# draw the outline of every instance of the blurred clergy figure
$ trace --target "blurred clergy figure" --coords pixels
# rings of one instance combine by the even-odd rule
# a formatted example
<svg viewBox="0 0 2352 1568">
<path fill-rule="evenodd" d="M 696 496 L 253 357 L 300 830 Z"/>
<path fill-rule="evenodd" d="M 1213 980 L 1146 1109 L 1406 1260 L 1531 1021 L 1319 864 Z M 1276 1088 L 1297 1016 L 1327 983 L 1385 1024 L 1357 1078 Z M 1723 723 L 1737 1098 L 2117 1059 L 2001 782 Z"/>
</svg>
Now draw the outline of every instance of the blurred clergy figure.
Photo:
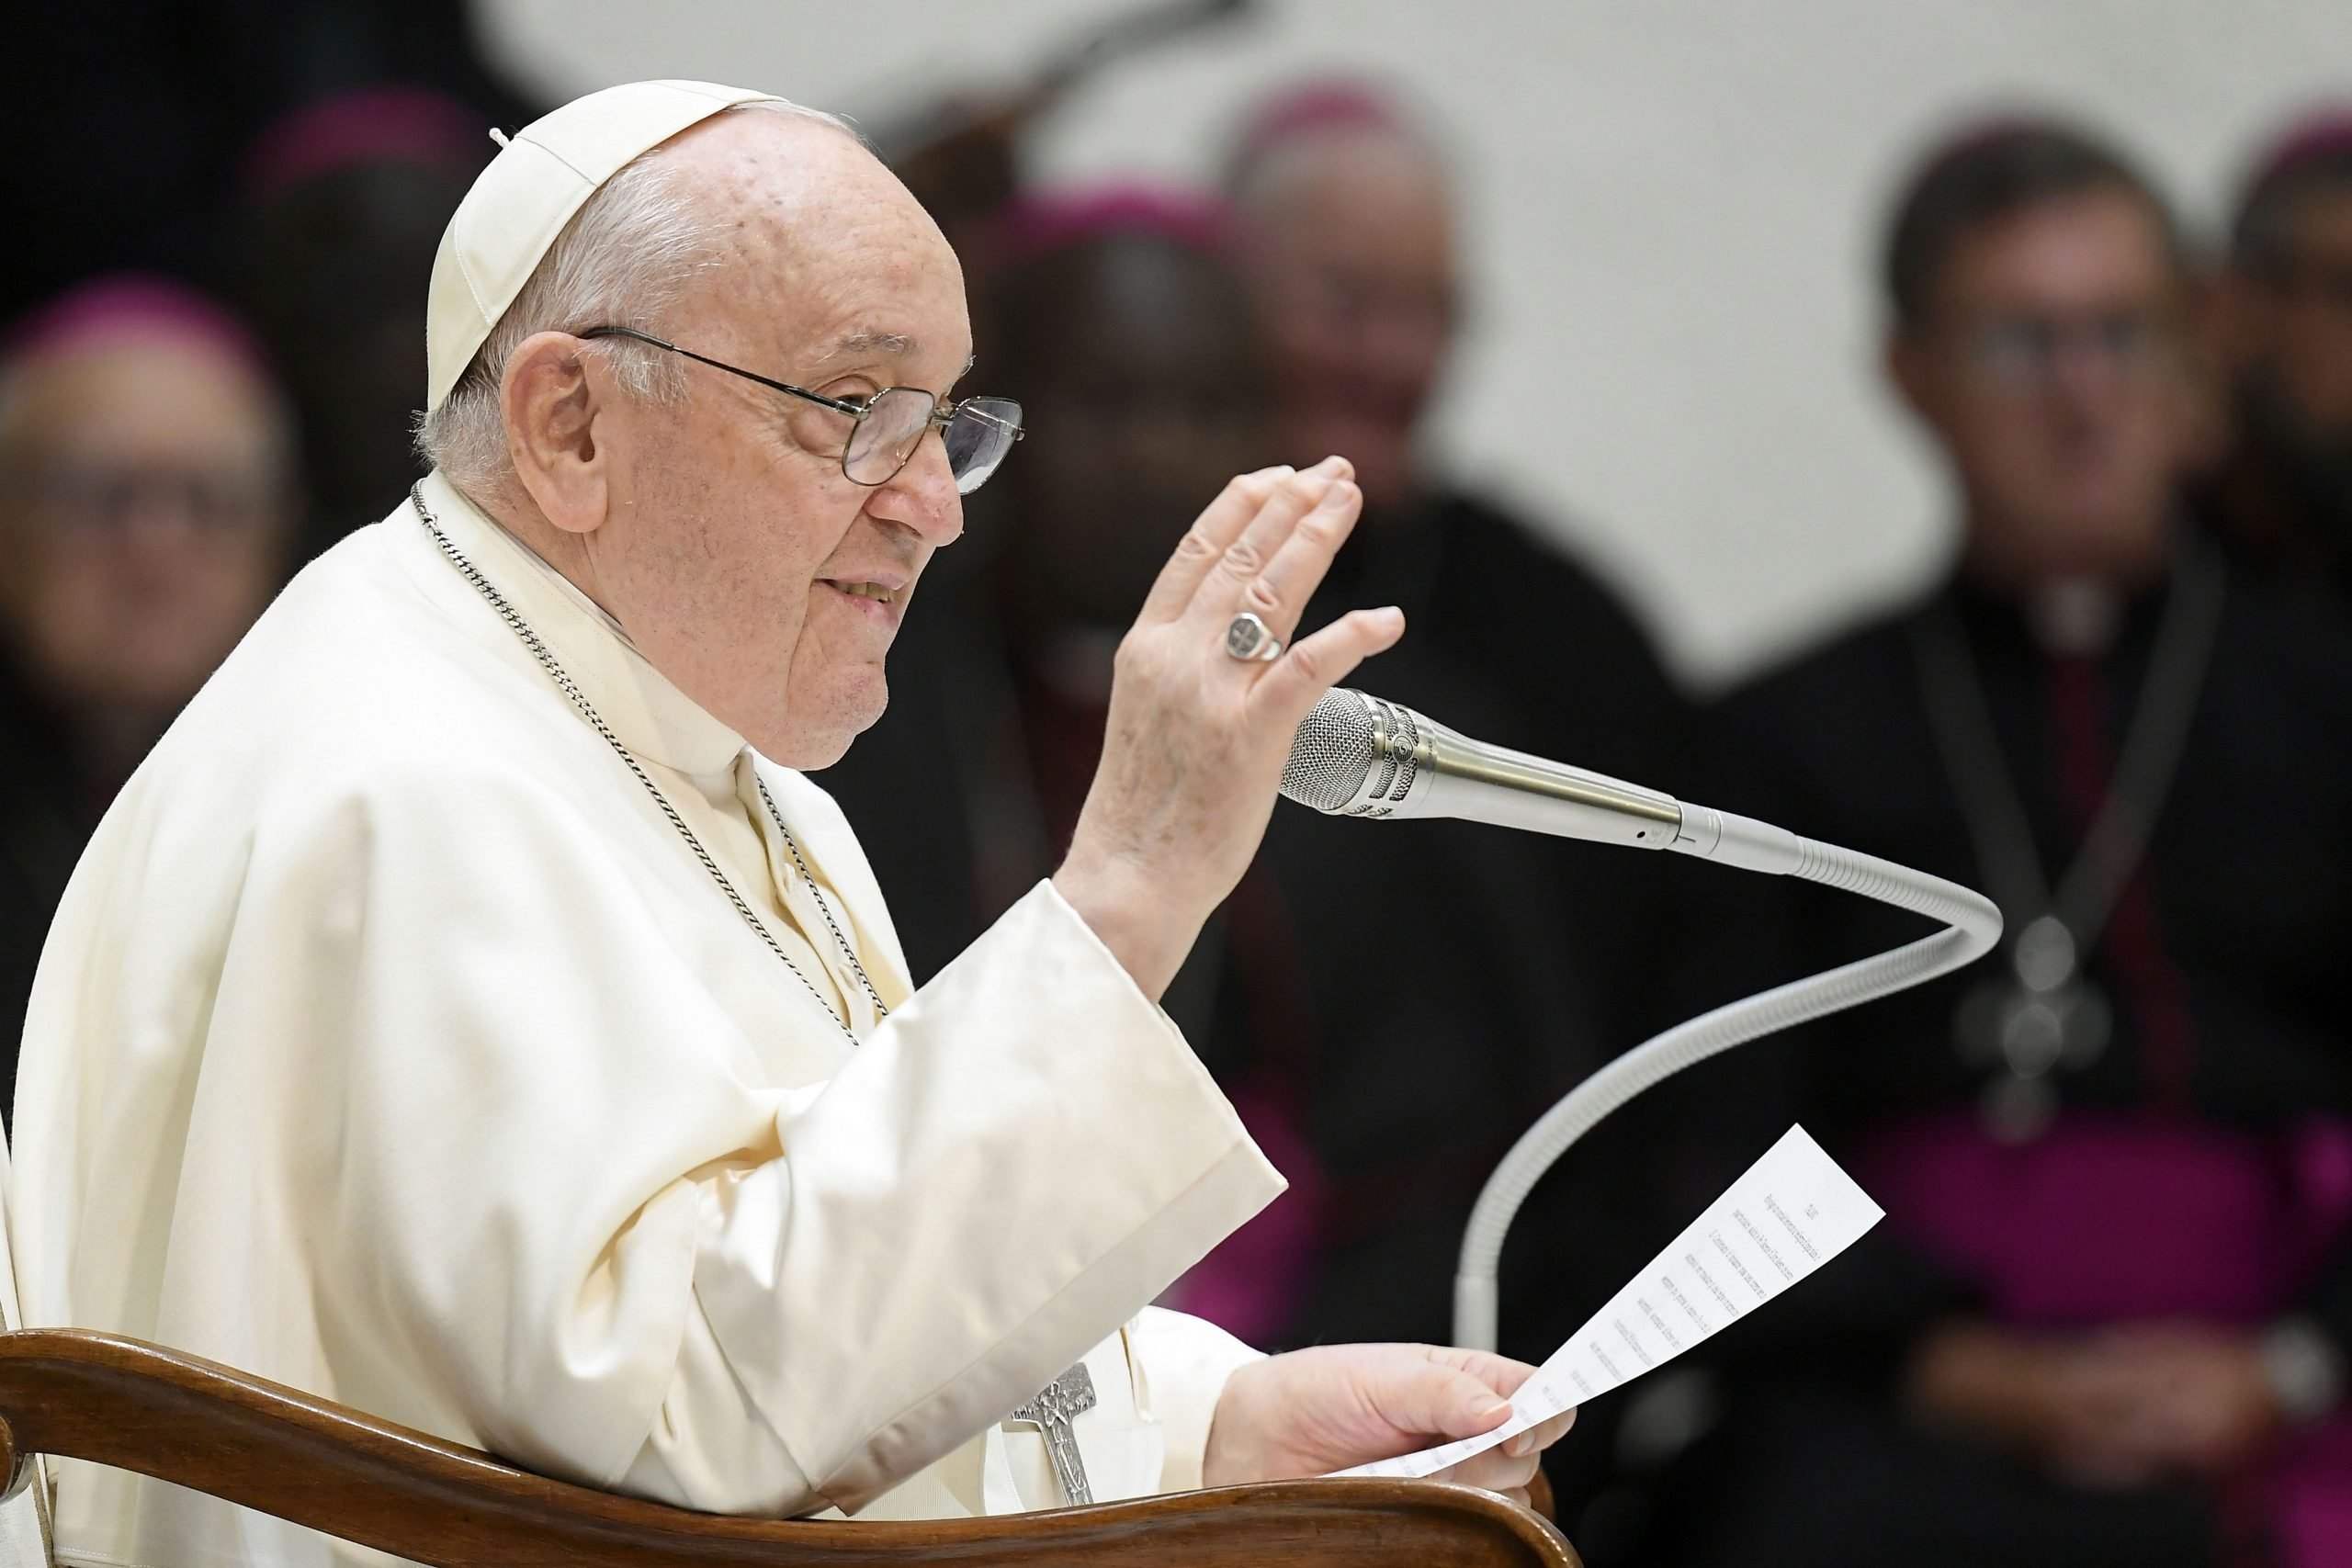
<svg viewBox="0 0 2352 1568">
<path fill-rule="evenodd" d="M 1792 1113 L 1844 1157 L 1887 1210 L 1887 1222 L 1753 1336 L 1726 1337 L 1728 1414 L 1667 1511 L 1685 1539 L 1661 1560 L 1704 1565 L 2342 1563 L 2352 1559 L 2352 1427 L 2340 1405 L 2352 1327 L 2352 996 L 2344 986 L 2343 935 L 2352 921 L 2352 636 L 2323 589 L 2225 547 L 2183 506 L 2180 485 L 2209 437 L 2177 245 L 2163 200 L 2121 156 L 2064 125 L 2016 122 L 1962 137 L 1923 164 L 1896 209 L 1886 253 L 1891 381 L 1949 469 L 1962 536 L 1957 569 L 1926 598 L 1736 694 L 1721 710 L 1722 795 L 1733 806 L 1984 887 L 2002 903 L 2009 933 L 1999 960 L 1798 1035 Z M 1887 921 L 1758 883 L 1753 984 L 1860 955 L 1892 932 Z"/>
<path fill-rule="evenodd" d="M 1396 604 L 1413 628 L 1409 660 L 1381 666 L 1374 690 L 1499 743 L 1670 789 L 1688 775 L 1689 706 L 1619 593 L 1535 521 L 1505 507 L 1473 477 L 1448 471 L 1430 452 L 1429 416 L 1453 361 L 1468 302 L 1454 179 L 1432 137 L 1390 97 L 1345 80 L 1301 83 L 1269 97 L 1241 121 L 1224 171 L 1240 271 L 1250 286 L 1267 343 L 1272 422 L 1285 453 L 1348 454 L 1364 493 L 1364 522 L 1334 562 L 1310 619 L 1358 604 Z M 1576 995 L 1583 1048 L 1613 1055 L 1678 1020 L 1659 1010 L 1685 871 L 1522 836 L 1511 850 L 1548 891 L 1510 895 L 1510 920 L 1559 926 L 1537 964 L 1560 975 Z M 1464 1209 L 1493 1156 L 1479 1156 L 1436 1179 Z M 1530 1093 L 1513 1107 L 1524 1118 L 1550 1095 Z M 1580 1153 L 1564 1170 L 1613 1163 Z M 1571 380 L 1588 370 L 1565 357 L 1558 373 Z M 1626 1135 L 1610 1127 L 1596 1149 Z"/>
<path fill-rule="evenodd" d="M 77 858 L 109 801 L 168 724 L 253 623 L 281 581 L 297 502 L 291 422 L 252 335 L 221 306 L 174 281 L 129 273 L 94 278 L 33 312 L 0 344 L 0 1107 L 10 1103 L 24 1010 L 44 936 Z"/>
<path fill-rule="evenodd" d="M 1498 1425 L 1524 1365 L 1420 1346 L 1329 1347 L 1265 1359 L 1206 1324 L 1144 1305 L 1282 1186 L 1157 1000 L 1257 847 L 1295 725 L 1330 683 L 1402 633 L 1395 611 L 1362 610 L 1303 636 L 1296 621 L 1361 503 L 1344 462 L 1235 479 L 1193 523 L 1119 649 L 1101 763 L 1060 865 L 919 990 L 843 816 L 798 770 L 832 763 L 885 704 L 884 658 L 924 567 L 1018 434 L 1017 404 L 951 396 L 973 358 L 959 270 L 935 228 L 883 167 L 830 117 L 706 83 L 643 83 L 590 95 L 514 135 L 459 205 L 435 263 L 428 312 L 427 476 L 404 504 L 300 573 L 117 798 L 67 891 L 34 987 L 20 1088 L 14 1240 L 28 1322 L 101 1327 L 173 1345 L 582 1483 L 720 1512 L 935 1515 L 1057 1505 L 1072 1497 L 1035 1426 L 1005 1423 L 1049 1385 L 1074 1405 L 1083 1482 L 1096 1498 L 1330 1470 Z M 120 1472 L 62 1466 L 60 1554 L 68 1562 L 315 1563 L 334 1549 L 293 1528 Z M 1555 1425 L 1464 1463 L 1460 1479 L 1520 1490 Z M 1242 614 L 1257 617 L 1270 658 L 1235 653 Z"/>
<path fill-rule="evenodd" d="M 2222 523 L 2251 546 L 2332 581 L 2339 594 L 2352 595 L 2352 107 L 2310 115 L 2284 131 L 2259 160 L 2236 208 L 2227 258 L 2210 290 L 2209 321 L 2219 362 L 2227 375 L 2235 439 L 2211 486 L 2211 504 Z"/>
</svg>

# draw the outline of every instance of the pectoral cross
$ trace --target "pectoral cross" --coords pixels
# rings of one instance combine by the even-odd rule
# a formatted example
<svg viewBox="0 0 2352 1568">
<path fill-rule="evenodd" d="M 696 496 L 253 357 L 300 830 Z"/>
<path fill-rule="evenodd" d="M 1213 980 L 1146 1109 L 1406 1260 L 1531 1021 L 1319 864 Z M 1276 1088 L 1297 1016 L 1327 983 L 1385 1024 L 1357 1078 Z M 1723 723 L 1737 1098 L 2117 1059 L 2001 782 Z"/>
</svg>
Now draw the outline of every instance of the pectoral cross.
<svg viewBox="0 0 2352 1568">
<path fill-rule="evenodd" d="M 1040 1427 L 1067 1505 L 1086 1505 L 1093 1501 L 1072 1426 L 1076 1416 L 1096 1406 L 1097 1397 L 1089 1370 L 1082 1360 L 1070 1367 L 1035 1396 L 1012 1413 L 1009 1420 Z"/>
</svg>

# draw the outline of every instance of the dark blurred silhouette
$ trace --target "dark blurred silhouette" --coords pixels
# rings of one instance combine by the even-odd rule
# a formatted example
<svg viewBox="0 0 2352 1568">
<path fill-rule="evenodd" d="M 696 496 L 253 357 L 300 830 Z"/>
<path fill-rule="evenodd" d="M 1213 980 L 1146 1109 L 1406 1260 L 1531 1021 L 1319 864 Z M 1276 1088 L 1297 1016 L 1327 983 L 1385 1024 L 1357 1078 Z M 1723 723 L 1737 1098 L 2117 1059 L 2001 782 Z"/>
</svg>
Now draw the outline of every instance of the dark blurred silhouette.
<svg viewBox="0 0 2352 1568">
<path fill-rule="evenodd" d="M 426 380 L 424 287 L 441 235 L 472 179 L 494 151 L 482 112 L 425 88 L 394 86 L 364 88 L 308 105 L 265 130 L 245 158 L 234 267 L 241 299 L 285 375 L 299 413 L 311 506 L 300 553 L 312 557 L 354 528 L 384 515 L 423 470 L 410 434 Z"/>
<path fill-rule="evenodd" d="M 18 325 L 0 350 L 0 1106 L 12 1104 L 17 1045 L 40 943 L 75 861 L 104 807 L 165 727 L 249 626 L 281 581 L 297 497 L 289 417 L 252 337 L 223 308 L 179 286 L 142 276 L 111 276 L 75 289 Z"/>
<path fill-rule="evenodd" d="M 2234 446 L 2211 487 L 2211 505 L 2228 528 L 2257 548 L 2332 578 L 2341 591 L 2352 593 L 2352 107 L 2312 114 L 2284 132 L 2260 159 L 2238 202 L 2227 254 L 2211 292 L 2210 323 L 2236 426 Z"/>
<path fill-rule="evenodd" d="M 247 311 L 286 376 L 313 487 L 298 560 L 388 510 L 416 468 L 407 446 L 409 422 L 424 399 L 423 309 L 434 245 L 462 189 L 492 151 L 487 128 L 526 124 L 538 110 L 483 62 L 466 0 L 96 0 L 95 4 L 27 8 L 13 19 L 0 85 L 15 123 L 40 129 L 39 149 L 0 168 L 0 207 L 37 243 L 0 248 L 0 318 L 85 277 L 117 268 L 153 269 L 203 285 Z"/>
<path fill-rule="evenodd" d="M 7 50 L 0 54 L 0 93 L 14 123 L 38 135 L 0 170 L 0 205 L 18 231 L 40 241 L 0 247 L 0 318 L 10 317 L 79 279 L 114 267 L 152 267 L 218 284 L 224 281 L 223 227 L 236 209 L 239 173 L 254 137 L 287 112 L 328 96 L 395 82 L 434 88 L 472 107 L 488 124 L 520 125 L 537 111 L 482 62 L 466 0 L 94 0 L 85 4 L 18 7 L 11 17 Z"/>
<path fill-rule="evenodd" d="M 879 126 L 873 136 L 877 150 L 941 227 L 965 265 L 969 291 L 985 294 L 999 218 L 1020 194 L 1019 161 L 1022 144 L 1075 90 L 1125 60 L 1257 14 L 1256 0 L 1152 0 L 1091 26 L 1047 51 L 1044 62 L 1013 87 L 991 94 L 962 89 L 944 93 Z"/>
<path fill-rule="evenodd" d="M 2178 502 L 2206 430 L 2177 240 L 2160 197 L 2121 157 L 2064 125 L 2016 122 L 1969 134 L 1928 159 L 1900 200 L 1886 250 L 1890 381 L 1949 466 L 1964 531 L 1959 566 L 1927 599 L 1734 694 L 1718 713 L 1720 804 L 1986 888 L 2009 922 L 2003 953 L 1970 971 L 1745 1054 L 1748 1141 L 1713 1156 L 1732 1168 L 1800 1117 L 1886 1207 L 1887 1222 L 1791 1298 L 1721 1339 L 1718 1425 L 1654 1491 L 1650 1561 L 1699 1565 L 2312 1563 L 2352 1561 L 2352 1432 L 2338 1413 L 2344 1348 L 2352 1342 L 2352 1008 L 2340 979 L 2352 909 L 2352 650 L 2346 622 L 2313 587 L 2222 547 Z M 1908 934 L 1899 919 L 1792 885 L 1746 878 L 1724 913 L 1754 938 L 1714 967 L 1724 991 L 1853 959 Z M 1685 1177 L 1727 1175 L 1678 1153 Z"/>
</svg>

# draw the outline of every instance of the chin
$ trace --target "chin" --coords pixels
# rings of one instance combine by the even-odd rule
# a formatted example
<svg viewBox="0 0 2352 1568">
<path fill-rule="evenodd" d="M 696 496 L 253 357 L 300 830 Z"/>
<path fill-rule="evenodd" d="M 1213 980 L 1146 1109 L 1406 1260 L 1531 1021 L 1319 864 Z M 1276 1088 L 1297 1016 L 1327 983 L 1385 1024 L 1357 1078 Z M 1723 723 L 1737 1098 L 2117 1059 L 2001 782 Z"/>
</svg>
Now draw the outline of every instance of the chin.
<svg viewBox="0 0 2352 1568">
<path fill-rule="evenodd" d="M 870 687 L 839 694 L 831 701 L 814 705 L 811 716 L 788 728 L 758 749 L 770 759 L 800 772 L 815 772 L 833 765 L 846 754 L 856 738 L 878 721 L 887 705 L 888 688 L 877 672 Z"/>
<path fill-rule="evenodd" d="M 801 742 L 789 751 L 773 756 L 772 760 L 800 773 L 820 772 L 839 762 L 847 752 L 854 736 L 842 736 L 823 743 Z"/>
</svg>

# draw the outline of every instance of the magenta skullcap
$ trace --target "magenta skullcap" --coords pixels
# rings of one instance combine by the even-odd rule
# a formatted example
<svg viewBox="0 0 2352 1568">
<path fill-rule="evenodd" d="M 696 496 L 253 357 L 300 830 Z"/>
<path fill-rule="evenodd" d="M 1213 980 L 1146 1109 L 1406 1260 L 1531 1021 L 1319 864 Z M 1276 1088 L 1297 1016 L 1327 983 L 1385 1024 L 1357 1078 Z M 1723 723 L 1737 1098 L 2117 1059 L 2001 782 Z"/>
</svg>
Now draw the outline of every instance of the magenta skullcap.
<svg viewBox="0 0 2352 1568">
<path fill-rule="evenodd" d="M 1184 249 L 1221 258 L 1228 252 L 1232 226 L 1223 201 L 1193 188 L 1133 182 L 1076 186 L 1024 196 L 1008 206 L 995 221 L 992 259 L 1000 265 L 1025 265 L 1080 243 L 1114 235 L 1142 234 L 1160 239 Z"/>
<path fill-rule="evenodd" d="M 197 345 L 238 364 L 265 382 L 274 379 L 269 359 L 255 335 L 233 311 L 192 287 L 159 275 L 128 271 L 102 275 L 78 284 L 17 319 L 0 336 L 0 370 L 12 371 L 102 344 L 164 340 Z"/>
<path fill-rule="evenodd" d="M 311 180 L 363 164 L 387 162 L 406 164 L 430 169 L 461 184 L 472 180 L 489 161 L 490 147 L 478 114 L 458 100 L 429 89 L 399 85 L 367 88 L 332 96 L 301 107 L 273 123 L 256 138 L 245 156 L 241 180 L 248 200 L 266 201 Z"/>
</svg>

